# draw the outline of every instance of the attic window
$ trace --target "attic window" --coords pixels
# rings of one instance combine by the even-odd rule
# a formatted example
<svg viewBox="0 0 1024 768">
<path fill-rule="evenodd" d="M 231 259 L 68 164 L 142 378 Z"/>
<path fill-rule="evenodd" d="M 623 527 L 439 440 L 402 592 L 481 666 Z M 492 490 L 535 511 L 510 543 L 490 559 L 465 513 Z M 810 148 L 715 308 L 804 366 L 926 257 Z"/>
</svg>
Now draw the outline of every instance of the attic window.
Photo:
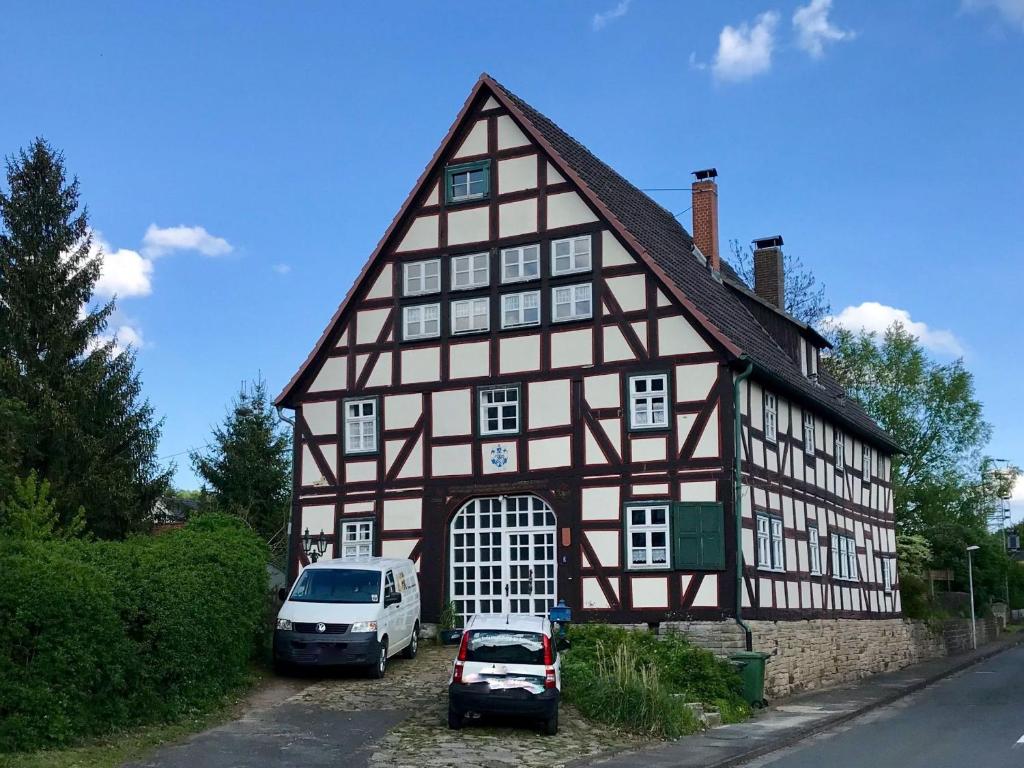
<svg viewBox="0 0 1024 768">
<path fill-rule="evenodd" d="M 490 160 L 476 162 L 450 166 L 445 169 L 445 199 L 448 204 L 486 199 L 489 193 L 490 185 Z"/>
</svg>

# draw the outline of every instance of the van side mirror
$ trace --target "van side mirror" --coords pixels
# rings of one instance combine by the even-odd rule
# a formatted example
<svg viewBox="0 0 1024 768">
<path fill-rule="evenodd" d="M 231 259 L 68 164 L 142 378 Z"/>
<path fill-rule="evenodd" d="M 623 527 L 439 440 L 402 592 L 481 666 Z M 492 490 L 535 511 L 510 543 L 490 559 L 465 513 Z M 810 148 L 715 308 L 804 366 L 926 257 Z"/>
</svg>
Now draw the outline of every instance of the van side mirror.
<svg viewBox="0 0 1024 768">
<path fill-rule="evenodd" d="M 286 601 L 288 595 L 288 591 L 286 587 L 282 587 L 278 589 L 277 595 L 280 601 L 282 602 Z"/>
<path fill-rule="evenodd" d="M 402 601 L 402 597 L 401 593 L 396 591 L 396 592 L 389 593 L 384 596 L 384 605 L 387 606 L 394 604 L 400 603 Z"/>
</svg>

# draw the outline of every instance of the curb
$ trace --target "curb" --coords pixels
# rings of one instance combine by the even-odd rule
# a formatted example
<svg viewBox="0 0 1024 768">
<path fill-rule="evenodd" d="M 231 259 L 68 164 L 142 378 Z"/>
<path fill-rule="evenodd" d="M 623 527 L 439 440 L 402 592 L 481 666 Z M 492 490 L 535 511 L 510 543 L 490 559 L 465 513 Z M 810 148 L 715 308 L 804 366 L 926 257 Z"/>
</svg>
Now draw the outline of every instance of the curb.
<svg viewBox="0 0 1024 768">
<path fill-rule="evenodd" d="M 988 649 L 902 689 L 850 711 L 837 714 L 822 720 L 808 727 L 796 730 L 790 735 L 785 736 L 770 744 L 765 744 L 706 766 L 705 768 L 730 768 L 794 745 L 806 739 L 861 716 L 873 710 L 887 706 L 899 700 L 922 690 L 944 679 L 976 665 L 1012 648 L 1024 644 L 1024 631 L 1011 641 L 1000 644 L 996 647 Z"/>
</svg>

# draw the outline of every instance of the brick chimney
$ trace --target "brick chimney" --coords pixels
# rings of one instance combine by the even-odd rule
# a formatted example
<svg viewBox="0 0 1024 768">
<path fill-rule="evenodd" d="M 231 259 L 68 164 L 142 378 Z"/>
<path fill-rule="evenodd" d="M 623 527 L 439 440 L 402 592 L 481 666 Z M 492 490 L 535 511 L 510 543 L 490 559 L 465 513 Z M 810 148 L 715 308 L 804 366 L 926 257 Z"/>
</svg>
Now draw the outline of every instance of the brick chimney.
<svg viewBox="0 0 1024 768">
<path fill-rule="evenodd" d="M 717 170 L 713 168 L 694 171 L 695 180 L 692 184 L 692 235 L 694 242 L 708 261 L 713 272 L 720 272 L 720 257 L 719 248 Z"/>
<path fill-rule="evenodd" d="M 778 235 L 754 240 L 753 262 L 754 266 L 754 291 L 759 297 L 781 309 L 785 309 L 783 254 L 782 250 L 783 238 Z"/>
</svg>

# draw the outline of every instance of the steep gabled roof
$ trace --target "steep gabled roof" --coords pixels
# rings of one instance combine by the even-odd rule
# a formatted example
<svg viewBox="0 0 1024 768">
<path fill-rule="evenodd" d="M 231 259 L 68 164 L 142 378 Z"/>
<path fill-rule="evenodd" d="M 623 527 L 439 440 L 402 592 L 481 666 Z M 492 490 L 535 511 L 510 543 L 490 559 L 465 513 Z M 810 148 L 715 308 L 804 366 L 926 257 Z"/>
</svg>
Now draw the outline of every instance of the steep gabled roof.
<svg viewBox="0 0 1024 768">
<path fill-rule="evenodd" d="M 606 217 L 618 233 L 662 281 L 666 289 L 734 360 L 750 359 L 760 377 L 821 408 L 850 430 L 895 450 L 895 443 L 855 402 L 846 398 L 841 386 L 822 371 L 817 385 L 803 375 L 797 363 L 781 348 L 744 305 L 739 297 L 695 257 L 692 237 L 671 214 L 611 168 L 553 122 L 485 73 L 478 81 L 448 133 L 304 364 L 276 399 L 278 405 L 286 403 L 308 366 L 316 359 L 363 277 L 367 274 L 424 184 L 435 172 L 447 146 L 482 87 L 488 89 L 516 119 L 527 134 L 547 151 L 558 168 L 579 186 L 581 193 Z M 740 279 L 726 266 L 727 279 Z"/>
</svg>

